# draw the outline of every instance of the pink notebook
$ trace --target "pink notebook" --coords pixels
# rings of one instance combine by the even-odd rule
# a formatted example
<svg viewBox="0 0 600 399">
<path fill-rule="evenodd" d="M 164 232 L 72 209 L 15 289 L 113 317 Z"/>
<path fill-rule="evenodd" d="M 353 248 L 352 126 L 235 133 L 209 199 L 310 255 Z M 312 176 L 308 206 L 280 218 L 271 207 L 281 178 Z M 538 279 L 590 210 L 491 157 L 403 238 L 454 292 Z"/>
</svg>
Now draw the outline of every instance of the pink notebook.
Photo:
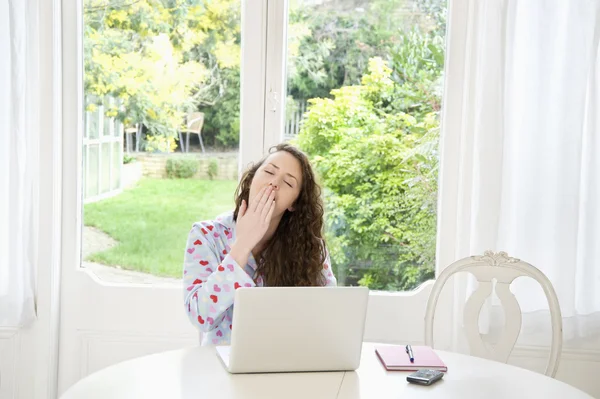
<svg viewBox="0 0 600 399">
<path fill-rule="evenodd" d="M 414 358 L 414 364 L 410 359 L 406 351 L 405 346 L 396 345 L 394 346 L 376 346 L 375 349 L 377 355 L 387 371 L 410 371 L 422 369 L 431 369 L 446 372 L 447 367 L 434 351 L 429 346 L 412 346 Z"/>
</svg>

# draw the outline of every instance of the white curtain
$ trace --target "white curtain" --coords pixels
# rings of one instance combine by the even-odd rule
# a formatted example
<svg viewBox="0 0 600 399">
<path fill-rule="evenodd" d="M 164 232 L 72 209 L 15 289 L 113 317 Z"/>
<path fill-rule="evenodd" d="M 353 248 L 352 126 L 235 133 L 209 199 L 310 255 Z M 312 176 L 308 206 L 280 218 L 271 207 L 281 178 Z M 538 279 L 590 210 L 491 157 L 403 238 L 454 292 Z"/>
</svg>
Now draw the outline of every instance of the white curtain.
<svg viewBox="0 0 600 399">
<path fill-rule="evenodd" d="M 36 257 L 37 237 L 33 227 L 39 203 L 37 198 L 38 142 L 39 123 L 37 119 L 38 89 L 38 23 L 33 0 L 0 0 L 0 327 L 21 327 L 30 323 L 35 317 L 35 275 L 34 264 Z"/>
<path fill-rule="evenodd" d="M 505 251 L 540 268 L 550 279 L 559 297 L 566 341 L 600 333 L 600 0 L 456 0 L 449 19 L 448 55 L 441 155 L 438 234 L 438 271 L 458 259 L 488 250 Z M 538 343 L 536 334 L 550 331 L 548 307 L 542 291 L 534 282 L 518 279 L 511 287 L 524 311 L 522 336 Z M 461 306 L 472 287 L 463 283 L 456 298 Z"/>
</svg>

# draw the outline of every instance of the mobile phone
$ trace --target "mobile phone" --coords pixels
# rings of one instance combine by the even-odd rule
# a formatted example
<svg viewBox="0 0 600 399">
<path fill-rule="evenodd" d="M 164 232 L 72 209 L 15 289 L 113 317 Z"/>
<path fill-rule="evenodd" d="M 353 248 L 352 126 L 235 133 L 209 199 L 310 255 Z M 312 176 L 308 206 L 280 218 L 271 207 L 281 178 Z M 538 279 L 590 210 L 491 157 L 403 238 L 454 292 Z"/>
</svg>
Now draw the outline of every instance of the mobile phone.
<svg viewBox="0 0 600 399">
<path fill-rule="evenodd" d="M 407 381 L 413 383 L 424 385 L 430 385 L 443 378 L 444 373 L 437 370 L 423 369 L 418 371 L 407 376 Z"/>
</svg>

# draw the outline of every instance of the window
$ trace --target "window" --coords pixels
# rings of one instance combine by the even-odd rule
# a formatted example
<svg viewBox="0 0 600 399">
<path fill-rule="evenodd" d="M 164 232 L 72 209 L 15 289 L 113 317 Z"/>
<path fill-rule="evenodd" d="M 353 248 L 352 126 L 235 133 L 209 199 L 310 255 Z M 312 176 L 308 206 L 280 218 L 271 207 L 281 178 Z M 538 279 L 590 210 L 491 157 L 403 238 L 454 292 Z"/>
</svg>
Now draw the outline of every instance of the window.
<svg viewBox="0 0 600 399">
<path fill-rule="evenodd" d="M 294 142 L 310 155 L 318 171 L 325 193 L 327 230 L 326 237 L 339 285 L 365 285 L 377 290 L 408 290 L 433 277 L 435 264 L 438 152 L 445 27 L 445 2 L 417 0 L 290 0 L 287 15 L 286 95 L 282 129 L 283 139 Z"/>
<path fill-rule="evenodd" d="M 239 0 L 163 0 L 157 1 L 85 0 L 83 11 L 83 87 L 82 194 L 84 201 L 82 264 L 104 280 L 127 282 L 153 282 L 180 279 L 183 245 L 193 221 L 211 218 L 233 207 L 233 193 L 237 184 L 240 112 L 241 4 Z"/>
<path fill-rule="evenodd" d="M 111 279 L 117 276 L 124 281 L 154 281 L 152 276 L 180 278 L 182 244 L 192 222 L 232 209 L 240 154 L 244 165 L 281 140 L 292 141 L 309 154 L 321 179 L 326 205 L 326 238 L 340 285 L 365 285 L 375 290 L 410 290 L 434 275 L 436 230 L 438 150 L 446 10 L 443 0 L 264 0 L 259 12 L 247 11 L 253 21 L 245 26 L 269 31 L 246 41 L 257 47 L 246 51 L 246 97 L 265 107 L 255 112 L 245 111 L 247 129 L 240 134 L 241 0 L 171 0 L 127 2 L 123 0 L 84 0 L 84 107 L 83 172 L 84 218 L 83 265 Z M 239 145 L 241 137 L 252 156 Z M 251 53 L 253 66 L 247 65 Z"/>
</svg>

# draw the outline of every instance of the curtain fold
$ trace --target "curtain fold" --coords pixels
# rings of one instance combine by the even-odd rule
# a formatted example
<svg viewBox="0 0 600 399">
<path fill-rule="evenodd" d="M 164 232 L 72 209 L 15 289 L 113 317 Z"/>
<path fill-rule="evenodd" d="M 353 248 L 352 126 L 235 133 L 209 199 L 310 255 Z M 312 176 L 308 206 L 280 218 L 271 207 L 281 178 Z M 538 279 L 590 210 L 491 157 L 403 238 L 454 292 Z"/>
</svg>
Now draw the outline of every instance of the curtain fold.
<svg viewBox="0 0 600 399">
<path fill-rule="evenodd" d="M 34 226 L 39 204 L 37 196 L 38 177 L 38 136 L 39 132 L 38 107 L 39 102 L 38 55 L 38 27 L 35 0 L 0 0 L 0 223 L 0 327 L 22 327 L 31 323 L 35 318 L 35 261 L 37 253 L 37 237 Z"/>
<path fill-rule="evenodd" d="M 600 333 L 600 2 L 588 0 L 464 0 L 453 2 L 464 10 L 466 25 L 458 27 L 449 21 L 447 82 L 444 107 L 439 202 L 437 271 L 441 270 L 457 259 L 482 253 L 486 250 L 505 251 L 536 266 L 549 277 L 559 297 L 566 341 Z M 521 342 L 540 343 L 540 335 L 549 336 L 550 323 L 547 304 L 541 288 L 533 281 L 519 279 L 511 286 L 524 312 Z M 464 279 L 455 292 L 455 298 L 462 306 L 474 286 Z"/>
</svg>

